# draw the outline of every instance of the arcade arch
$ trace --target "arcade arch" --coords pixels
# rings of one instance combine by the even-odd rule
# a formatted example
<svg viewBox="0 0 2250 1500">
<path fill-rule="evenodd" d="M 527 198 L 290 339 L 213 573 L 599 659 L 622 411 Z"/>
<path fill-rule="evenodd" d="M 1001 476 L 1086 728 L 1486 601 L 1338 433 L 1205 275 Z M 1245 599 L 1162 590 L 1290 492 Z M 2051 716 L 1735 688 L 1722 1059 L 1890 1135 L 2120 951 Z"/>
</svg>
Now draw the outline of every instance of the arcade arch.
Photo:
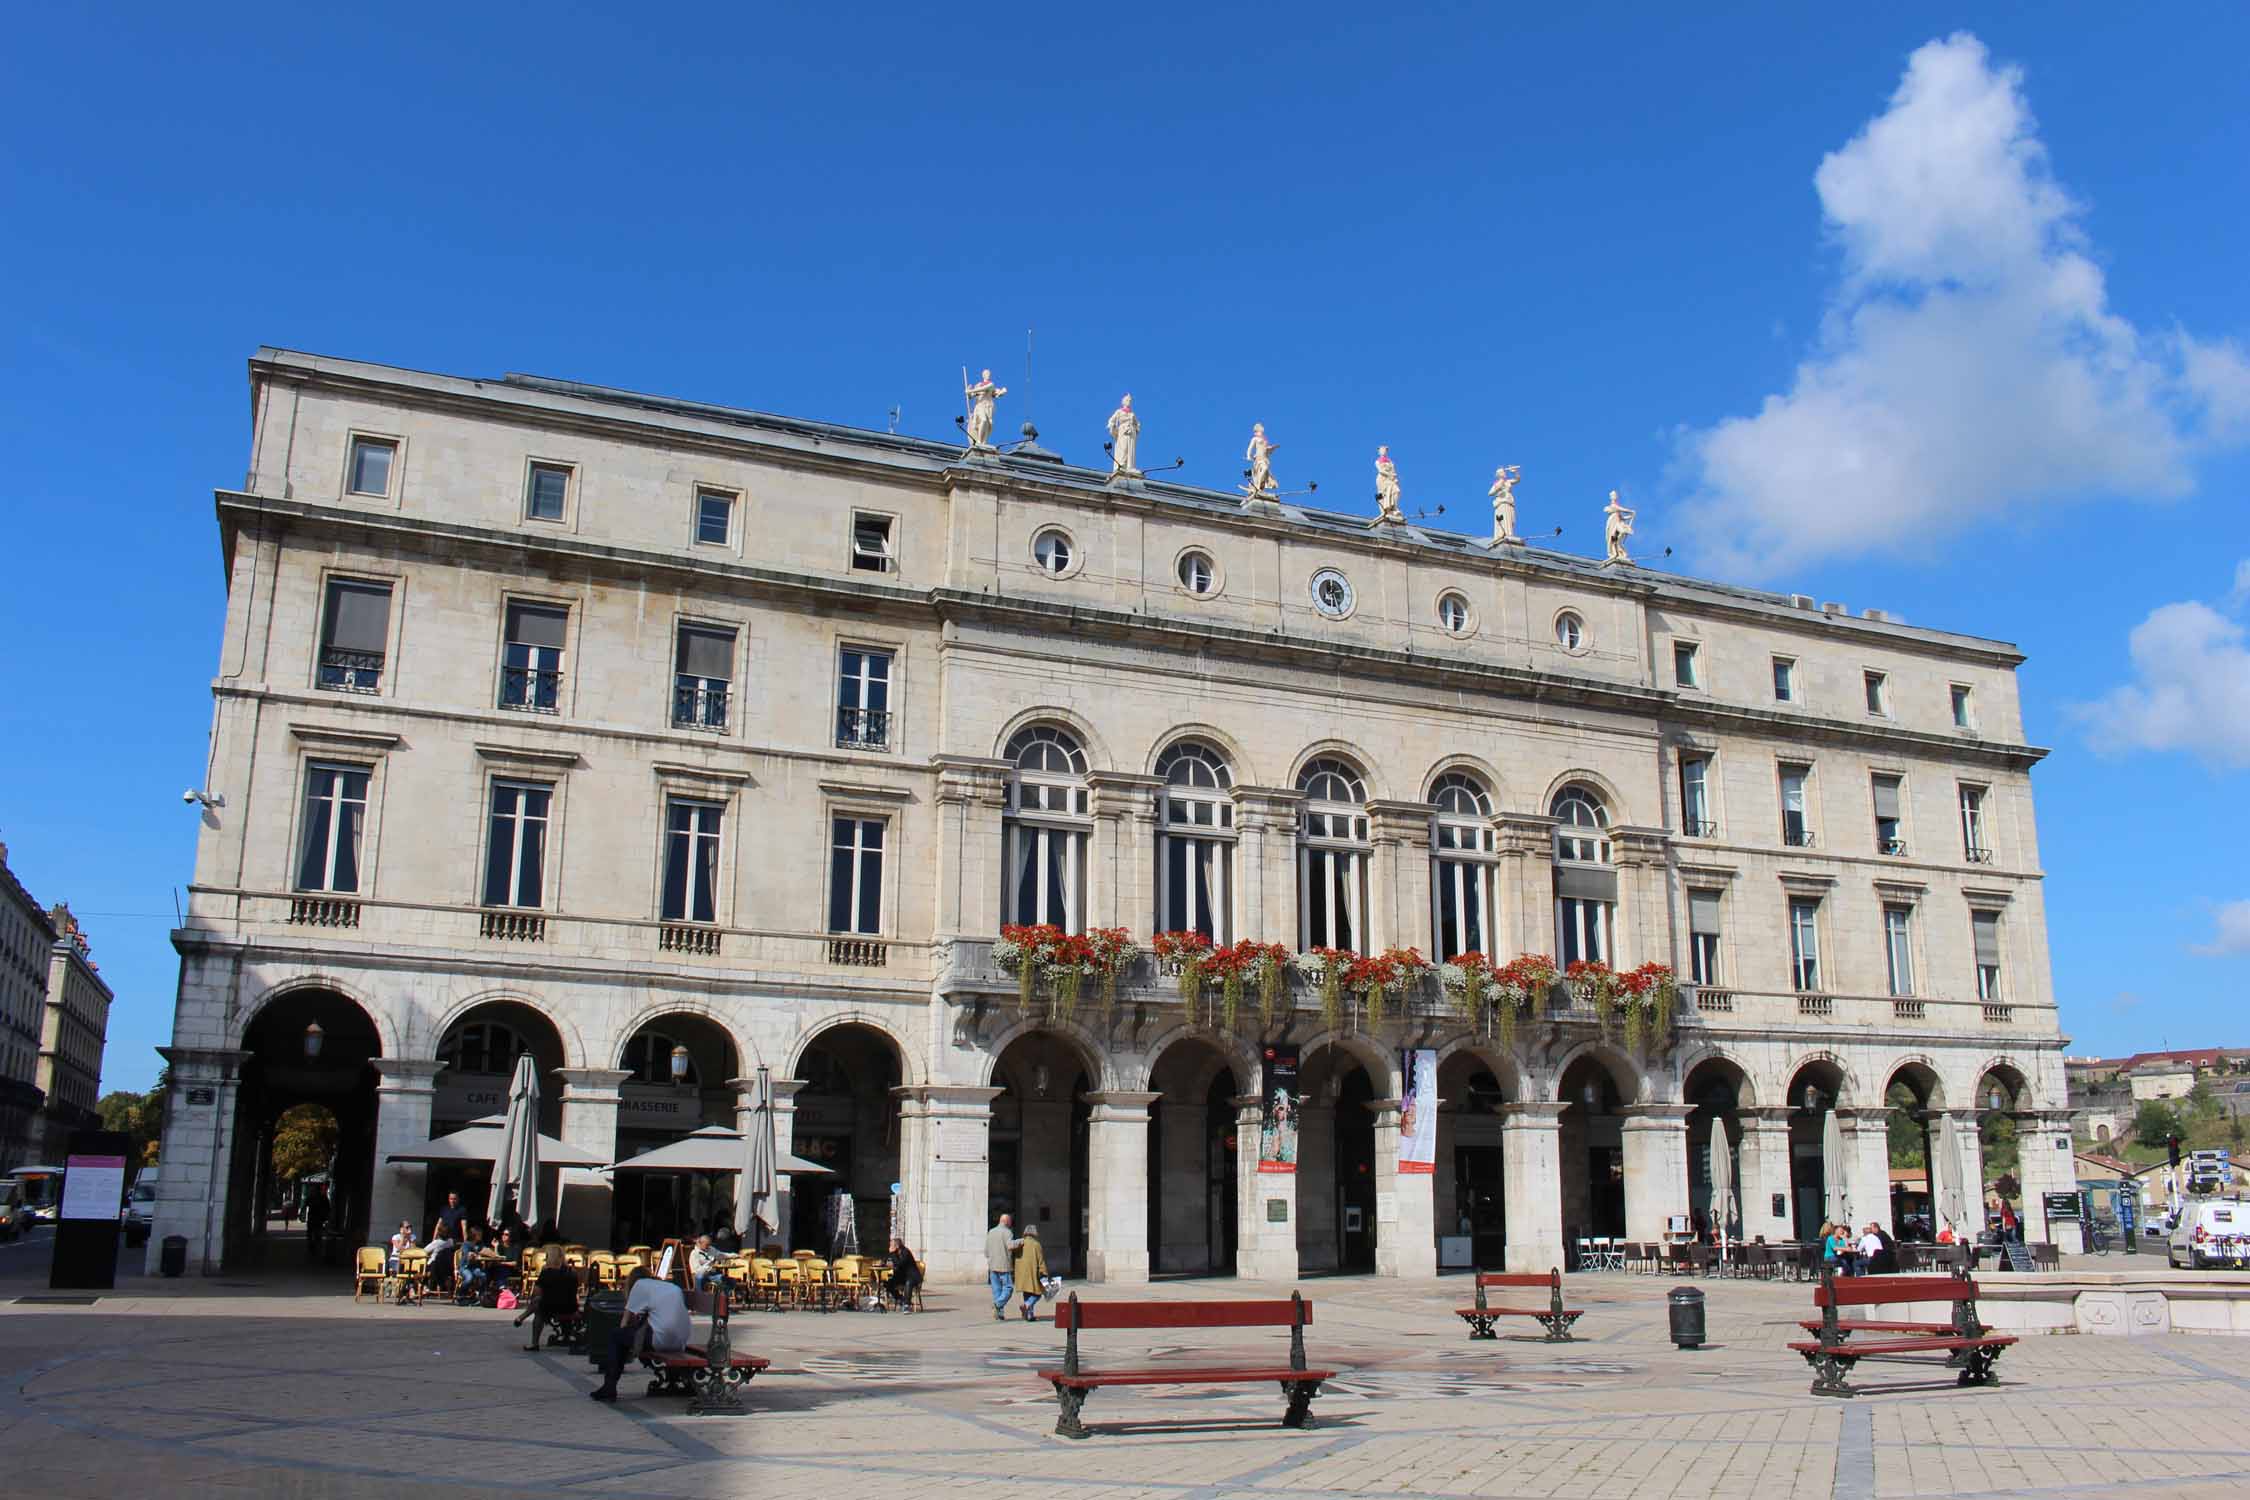
<svg viewBox="0 0 2250 1500">
<path fill-rule="evenodd" d="M 316 1104 L 326 1109 L 337 1123 L 335 1166 L 329 1192 L 329 1229 L 351 1243 L 364 1243 L 368 1235 L 376 1145 L 376 1072 L 371 1060 L 384 1054 L 380 1030 L 371 1014 L 341 992 L 319 985 L 277 992 L 260 1007 L 244 1030 L 240 1047 L 250 1055 L 242 1065 L 229 1164 L 224 1257 L 233 1266 L 262 1256 L 268 1215 L 277 1203 L 277 1184 L 270 1167 L 275 1129 L 282 1115 L 297 1104 Z"/>
<path fill-rule="evenodd" d="M 1163 1048 L 1150 1069 L 1148 1090 L 1159 1095 L 1150 1108 L 1147 1149 L 1148 1245 L 1151 1274 L 1234 1275 L 1239 1241 L 1236 1100 L 1256 1087 L 1255 1075 L 1243 1076 L 1240 1063 L 1207 1037 L 1183 1036 Z"/>
<path fill-rule="evenodd" d="M 851 1022 L 826 1028 L 804 1046 L 793 1073 L 802 1084 L 795 1097 L 790 1152 L 835 1174 L 787 1181 L 789 1244 L 833 1255 L 842 1237 L 840 1226 L 848 1213 L 851 1238 L 867 1254 L 883 1250 L 889 1232 L 890 1184 L 901 1181 L 900 1120 L 896 1090 L 905 1079 L 903 1054 L 888 1034 L 866 1023 Z"/>
<path fill-rule="evenodd" d="M 1001 1212 L 1014 1214 L 1017 1234 L 1036 1224 L 1051 1274 L 1083 1277 L 1087 1267 L 1091 1104 L 1086 1096 L 1098 1088 L 1100 1065 L 1078 1040 L 1058 1030 L 1040 1026 L 1022 1030 L 998 1053 L 990 1081 L 1002 1091 L 993 1101 L 988 1160 L 988 1224 Z"/>
<path fill-rule="evenodd" d="M 710 1016 L 677 1010 L 649 1016 L 627 1037 L 615 1065 L 629 1074 L 621 1085 L 613 1160 L 623 1161 L 665 1145 L 706 1125 L 736 1126 L 736 1100 L 731 1081 L 742 1074 L 732 1035 Z M 616 1175 L 612 1200 L 612 1238 L 619 1243 L 653 1243 L 663 1236 L 698 1232 L 732 1217 L 734 1182 L 723 1174 L 639 1171 Z"/>
</svg>

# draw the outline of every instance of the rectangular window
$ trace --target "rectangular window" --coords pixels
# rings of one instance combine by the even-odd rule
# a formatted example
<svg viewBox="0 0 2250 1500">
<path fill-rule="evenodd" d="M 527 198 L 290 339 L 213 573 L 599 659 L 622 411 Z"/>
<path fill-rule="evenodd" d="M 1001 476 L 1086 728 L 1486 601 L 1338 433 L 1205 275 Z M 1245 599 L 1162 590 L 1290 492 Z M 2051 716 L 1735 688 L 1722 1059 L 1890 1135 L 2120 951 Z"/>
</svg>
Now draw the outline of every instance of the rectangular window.
<svg viewBox="0 0 2250 1500">
<path fill-rule="evenodd" d="M 1791 847 L 1811 847 L 1815 841 L 1813 832 L 1809 827 L 1807 792 L 1810 767 L 1784 764 L 1780 769 L 1780 792 L 1782 816 L 1782 834 L 1785 845 Z"/>
<path fill-rule="evenodd" d="M 543 903 L 543 863 L 552 790 L 549 786 L 502 781 L 493 785 L 483 903 L 488 906 L 539 908 Z"/>
<path fill-rule="evenodd" d="M 564 521 L 571 471 L 568 467 L 549 464 L 534 463 L 530 466 L 526 498 L 526 514 L 529 519 L 556 522 Z"/>
<path fill-rule="evenodd" d="M 666 849 L 661 915 L 665 921 L 716 922 L 717 890 L 723 809 L 719 804 L 673 799 L 667 806 Z"/>
<path fill-rule="evenodd" d="M 396 454 L 396 443 L 385 440 L 355 437 L 351 440 L 348 464 L 347 486 L 349 494 L 382 498 L 388 497 L 392 470 Z"/>
<path fill-rule="evenodd" d="M 392 594 L 391 585 L 333 579 L 327 585 L 317 679 L 319 687 L 330 690 L 373 693 L 379 690 L 388 645 L 388 619 Z"/>
<path fill-rule="evenodd" d="M 713 490 L 699 490 L 697 494 L 696 535 L 697 542 L 724 546 L 730 544 L 735 498 L 732 494 Z"/>
<path fill-rule="evenodd" d="M 1796 702 L 1794 660 L 1776 656 L 1772 661 L 1773 685 L 1775 702 Z"/>
<path fill-rule="evenodd" d="M 1986 788 L 1962 783 L 1959 787 L 1959 803 L 1965 858 L 1972 863 L 1991 863 L 1992 855 L 1986 836 L 1983 814 L 1986 794 Z"/>
<path fill-rule="evenodd" d="M 1676 686 L 1691 688 L 1700 686 L 1699 669 L 1699 646 L 1694 642 L 1675 641 L 1673 651 Z"/>
<path fill-rule="evenodd" d="M 1582 897 L 1558 897 L 1556 901 L 1557 929 L 1562 967 L 1583 960 L 1608 963 L 1612 902 Z"/>
<path fill-rule="evenodd" d="M 1949 687 L 1952 721 L 1956 728 L 1968 729 L 1973 727 L 1971 688 L 1965 685 L 1954 684 Z"/>
<path fill-rule="evenodd" d="M 893 560 L 892 533 L 893 521 L 891 517 L 873 513 L 855 512 L 852 521 L 852 546 L 851 567 L 856 570 L 882 572 L 891 571 Z"/>
<path fill-rule="evenodd" d="M 367 768 L 314 762 L 307 767 L 306 797 L 296 888 L 305 892 L 356 893 L 360 890 L 360 855 L 370 774 Z"/>
<path fill-rule="evenodd" d="M 890 714 L 889 695 L 892 661 L 891 652 L 845 647 L 841 650 L 836 741 L 842 748 L 885 749 L 890 743 Z"/>
<path fill-rule="evenodd" d="M 1683 756 L 1680 763 L 1682 830 L 1684 836 L 1692 838 L 1706 838 L 1715 836 L 1717 829 L 1711 814 L 1709 791 L 1710 758 L 1706 756 Z"/>
<path fill-rule="evenodd" d="M 1996 912 L 1972 911 L 1972 931 L 1976 969 L 1978 998 L 1986 1003 L 2001 999 L 2000 915 Z"/>
<path fill-rule="evenodd" d="M 1883 915 L 1890 995 L 1898 998 L 1915 995 L 1913 963 L 1911 951 L 1911 908 L 1900 905 L 1885 905 Z"/>
<path fill-rule="evenodd" d="M 1872 791 L 1877 851 L 1883 855 L 1902 856 L 1909 852 L 1903 836 L 1902 801 L 1902 779 L 1895 775 L 1876 774 L 1872 778 Z"/>
<path fill-rule="evenodd" d="M 1197 931 L 1221 946 L 1229 942 L 1231 842 L 1169 833 L 1163 836 L 1159 868 L 1159 931 Z M 1188 818 L 1210 816 L 1211 804 L 1203 802 L 1179 808 Z"/>
<path fill-rule="evenodd" d="M 552 713 L 558 709 L 564 643 L 569 615 L 565 608 L 510 602 L 505 613 L 505 640 L 500 707 Z"/>
<path fill-rule="evenodd" d="M 1435 916 L 1438 958 L 1441 962 L 1468 952 L 1491 954 L 1488 913 L 1492 886 L 1491 869 L 1481 862 L 1441 859 L 1436 864 Z"/>
<path fill-rule="evenodd" d="M 1863 674 L 1867 712 L 1874 715 L 1887 715 L 1885 698 L 1886 678 L 1882 672 L 1868 671 Z"/>
<path fill-rule="evenodd" d="M 736 635 L 732 630 L 684 625 L 678 628 L 675 657 L 675 693 L 672 722 L 677 727 L 724 729 L 727 724 Z"/>
<path fill-rule="evenodd" d="M 833 822 L 829 931 L 842 934 L 879 935 L 885 825 L 880 819 L 836 817 Z"/>
<path fill-rule="evenodd" d="M 1698 985 L 1717 985 L 1721 983 L 1720 951 L 1721 923 L 1721 892 L 1713 890 L 1691 890 L 1689 894 L 1691 978 Z"/>
<path fill-rule="evenodd" d="M 1817 926 L 1818 902 L 1811 900 L 1792 900 L 1789 904 L 1790 933 L 1794 988 L 1804 993 L 1818 992 L 1821 982 Z"/>
</svg>

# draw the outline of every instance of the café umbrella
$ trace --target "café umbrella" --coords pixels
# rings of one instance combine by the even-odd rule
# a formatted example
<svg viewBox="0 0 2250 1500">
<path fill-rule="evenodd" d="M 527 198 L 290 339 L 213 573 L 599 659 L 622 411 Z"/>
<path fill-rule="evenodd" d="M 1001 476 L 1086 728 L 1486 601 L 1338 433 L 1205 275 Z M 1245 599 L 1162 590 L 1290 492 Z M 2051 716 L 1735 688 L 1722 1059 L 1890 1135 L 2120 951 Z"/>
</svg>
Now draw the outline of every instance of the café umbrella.
<svg viewBox="0 0 2250 1500">
<path fill-rule="evenodd" d="M 745 1165 L 745 1138 L 742 1132 L 720 1125 L 707 1125 L 670 1143 L 614 1165 L 613 1172 L 660 1172 L 717 1176 L 743 1173 Z M 830 1169 L 785 1153 L 777 1158 L 776 1171 L 804 1175 L 828 1173 Z M 738 1225 L 744 1224 L 742 1204 L 751 1196 L 748 1187 L 738 1187 L 735 1217 Z"/>
<path fill-rule="evenodd" d="M 410 1149 L 389 1153 L 385 1159 L 389 1164 L 416 1163 L 436 1165 L 456 1165 L 493 1164 L 499 1161 L 506 1131 L 506 1117 L 497 1114 L 478 1119 L 463 1128 Z M 598 1168 L 606 1164 L 603 1158 L 541 1133 L 536 1138 L 537 1157 L 541 1167 Z"/>
<path fill-rule="evenodd" d="M 778 1234 L 776 1135 L 772 1113 L 770 1069 L 762 1063 L 757 1072 L 757 1093 L 743 1145 L 742 1166 L 736 1208 L 736 1227 L 738 1234 L 748 1234 L 754 1221 L 767 1235 Z"/>
<path fill-rule="evenodd" d="M 1712 1217 L 1719 1239 L 1721 1265 L 1726 1263 L 1730 1219 L 1735 1215 L 1735 1193 L 1732 1155 L 1724 1120 L 1714 1119 L 1711 1126 L 1709 1172 Z"/>
<path fill-rule="evenodd" d="M 1963 1236 L 1967 1223 L 1967 1214 L 1963 1184 L 1963 1169 L 1958 1132 L 1953 1117 L 1948 1114 L 1941 1117 L 1933 1146 L 1931 1185 L 1940 1222 L 1953 1230 L 1957 1238 Z"/>
<path fill-rule="evenodd" d="M 501 1224 L 512 1196 L 516 1215 L 527 1224 L 539 1222 L 538 1180 L 541 1163 L 537 1125 L 539 1096 L 536 1067 L 529 1053 L 518 1057 L 510 1089 L 501 1145 L 492 1176 L 486 1215 L 488 1223 Z"/>
<path fill-rule="evenodd" d="M 1848 1187 L 1843 1170 L 1845 1159 L 1839 1114 L 1832 1108 L 1824 1112 L 1822 1124 L 1821 1156 L 1824 1183 L 1827 1187 L 1830 1219 L 1832 1223 L 1848 1225 L 1852 1215 Z"/>
</svg>

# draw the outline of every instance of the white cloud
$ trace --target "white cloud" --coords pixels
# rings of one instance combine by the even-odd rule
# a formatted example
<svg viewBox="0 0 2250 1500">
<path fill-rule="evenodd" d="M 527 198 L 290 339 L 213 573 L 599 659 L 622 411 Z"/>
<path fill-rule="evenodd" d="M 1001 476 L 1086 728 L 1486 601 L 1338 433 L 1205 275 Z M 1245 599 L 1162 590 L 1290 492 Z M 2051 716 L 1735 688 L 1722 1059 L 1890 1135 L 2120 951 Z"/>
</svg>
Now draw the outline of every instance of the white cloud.
<svg viewBox="0 0 2250 1500">
<path fill-rule="evenodd" d="M 1767 396 L 1759 411 L 1682 435 L 1678 459 L 1692 486 L 1685 516 L 1718 566 L 1759 573 L 1820 557 L 1870 551 L 1911 552 L 1976 521 L 2090 497 L 2176 498 L 2192 491 L 2198 451 L 2250 432 L 2250 361 L 2233 343 L 2200 341 L 2179 330 L 2146 335 L 2108 309 L 2102 273 L 2085 250 L 2077 206 L 2052 176 L 2015 68 L 1993 68 L 1980 41 L 1965 33 L 1918 48 L 1886 109 L 1817 169 L 1814 185 L 1844 265 L 1817 338 L 1786 393 Z"/>
<path fill-rule="evenodd" d="M 2129 647 L 2135 681 L 2071 712 L 2085 725 L 2093 749 L 2104 754 L 2132 750 L 2183 750 L 2221 768 L 2250 766 L 2250 654 L 2242 622 L 2204 603 L 2192 600 L 2161 605 L 2129 634 Z M 2240 611 L 2250 599 L 2250 559 L 2236 567 L 2231 607 Z M 2250 924 L 2250 903 L 2237 903 L 2245 908 L 2245 922 Z"/>
<path fill-rule="evenodd" d="M 2221 904 L 2215 915 L 2214 934 L 2211 943 L 2195 946 L 2192 951 L 2204 956 L 2235 956 L 2250 955 L 2250 899 Z"/>
</svg>

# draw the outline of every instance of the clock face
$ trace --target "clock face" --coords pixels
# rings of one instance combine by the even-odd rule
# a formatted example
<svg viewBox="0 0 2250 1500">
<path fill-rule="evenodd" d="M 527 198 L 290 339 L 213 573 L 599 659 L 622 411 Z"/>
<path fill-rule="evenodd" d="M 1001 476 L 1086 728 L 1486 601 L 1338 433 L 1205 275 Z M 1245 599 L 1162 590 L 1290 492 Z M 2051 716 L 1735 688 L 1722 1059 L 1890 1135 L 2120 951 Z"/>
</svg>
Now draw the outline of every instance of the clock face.
<svg viewBox="0 0 2250 1500">
<path fill-rule="evenodd" d="M 1311 583 L 1311 595 L 1316 608 L 1323 614 L 1333 618 L 1340 618 L 1349 614 L 1353 604 L 1353 592 L 1349 582 L 1342 573 L 1333 569 L 1322 569 L 1313 576 Z"/>
</svg>

